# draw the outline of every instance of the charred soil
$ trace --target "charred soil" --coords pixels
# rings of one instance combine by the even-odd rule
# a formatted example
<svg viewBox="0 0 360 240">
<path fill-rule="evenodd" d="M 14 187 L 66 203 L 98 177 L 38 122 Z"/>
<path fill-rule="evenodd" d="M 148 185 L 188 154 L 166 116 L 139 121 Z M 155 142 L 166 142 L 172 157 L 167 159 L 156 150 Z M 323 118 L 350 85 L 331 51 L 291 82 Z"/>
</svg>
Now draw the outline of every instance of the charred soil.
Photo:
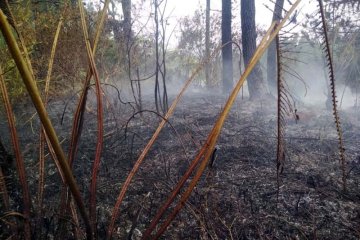
<svg viewBox="0 0 360 240">
<path fill-rule="evenodd" d="M 267 101 L 252 102 L 238 99 L 221 133 L 213 160 L 185 206 L 167 230 L 162 239 L 360 239 L 360 109 L 340 110 L 343 127 L 346 152 L 347 191 L 342 190 L 341 176 L 336 131 L 331 112 L 317 108 L 303 106 L 298 108 L 299 121 L 295 121 L 291 115 L 287 121 L 285 133 L 286 146 L 285 167 L 280 177 L 280 187 L 278 192 L 276 174 L 276 109 Z M 140 239 L 156 212 L 174 187 L 206 139 L 225 101 L 224 97 L 198 93 L 197 96 L 185 96 L 168 122 L 134 179 L 123 203 L 114 234 L 115 239 Z M 161 117 L 152 111 L 137 113 L 134 104 L 116 98 L 105 103 L 105 140 L 98 180 L 97 199 L 98 238 L 104 238 L 114 204 L 124 181 L 137 158 L 157 127 Z M 29 119 L 35 111 L 30 105 L 16 108 L 18 130 L 26 163 L 27 176 L 32 195 L 34 216 L 37 211 L 36 195 L 38 190 L 38 153 L 39 123 L 36 117 Z M 65 240 L 74 238 L 70 216 L 59 216 L 62 183 L 54 163 L 49 155 L 46 160 L 46 177 L 44 202 L 43 239 L 57 237 L 59 218 L 69 219 Z M 73 166 L 74 174 L 86 201 L 88 197 L 92 165 L 95 153 L 96 135 L 96 104 L 89 101 L 77 156 Z M 51 101 L 48 109 L 64 149 L 68 151 L 72 121 L 77 100 Z M 21 194 L 14 171 L 7 179 L 13 211 L 21 211 Z M 8 152 L 12 152 L 5 116 L 1 114 L 0 130 L 3 142 Z M 6 223 L 1 223 L 3 237 L 7 236 L 8 229 Z M 144 109 L 151 109 L 152 99 L 144 102 Z"/>
</svg>

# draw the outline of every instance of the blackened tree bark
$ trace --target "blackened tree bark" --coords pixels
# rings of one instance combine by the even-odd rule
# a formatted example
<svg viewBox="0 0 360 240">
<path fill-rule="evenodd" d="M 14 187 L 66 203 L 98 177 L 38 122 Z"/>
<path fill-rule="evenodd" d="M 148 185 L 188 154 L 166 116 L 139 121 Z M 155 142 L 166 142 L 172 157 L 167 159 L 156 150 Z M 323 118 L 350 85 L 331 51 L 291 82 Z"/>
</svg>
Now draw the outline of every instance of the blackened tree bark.
<svg viewBox="0 0 360 240">
<path fill-rule="evenodd" d="M 121 3 L 122 3 L 122 7 L 124 19 L 123 20 L 123 30 L 125 35 L 128 42 L 130 42 L 132 37 L 132 31 L 131 27 L 132 23 L 131 24 L 132 19 L 131 14 L 131 0 L 122 0 Z"/>
<path fill-rule="evenodd" d="M 276 90 L 277 77 L 277 70 L 276 45 L 274 40 L 270 45 L 268 49 L 267 58 L 267 80 L 270 90 L 270 92 L 274 94 Z M 272 20 L 273 22 L 282 19 L 282 12 L 284 4 L 284 0 L 276 0 Z"/>
<path fill-rule="evenodd" d="M 133 35 L 132 30 L 132 25 L 131 4 L 131 0 L 119 0 L 115 1 L 111 1 L 111 7 L 109 7 L 109 15 L 112 17 L 108 19 L 108 23 L 114 33 L 114 37 L 116 41 L 120 46 L 120 53 L 123 59 L 122 60 L 123 64 L 126 64 L 128 51 L 131 44 Z M 116 19 L 117 11 L 118 10 L 116 6 L 116 2 L 121 2 L 122 9 L 123 13 L 123 19 L 121 20 Z"/>
<path fill-rule="evenodd" d="M 233 84 L 233 75 L 232 52 L 232 45 L 230 42 L 232 41 L 231 26 L 231 20 L 232 16 L 231 11 L 231 0 L 222 0 L 222 45 L 226 44 L 227 45 L 222 48 L 222 54 L 223 68 L 222 72 L 223 84 L 223 92 L 227 92 L 232 88 Z"/>
<path fill-rule="evenodd" d="M 257 35 L 255 23 L 255 4 L 254 0 L 241 0 L 241 20 L 242 38 L 243 54 L 245 66 L 247 66 L 254 53 L 256 49 L 256 39 Z M 247 80 L 249 89 L 250 99 L 254 99 L 262 97 L 266 92 L 264 84 L 263 75 L 261 70 L 259 64 L 257 64 L 252 71 Z"/>
</svg>

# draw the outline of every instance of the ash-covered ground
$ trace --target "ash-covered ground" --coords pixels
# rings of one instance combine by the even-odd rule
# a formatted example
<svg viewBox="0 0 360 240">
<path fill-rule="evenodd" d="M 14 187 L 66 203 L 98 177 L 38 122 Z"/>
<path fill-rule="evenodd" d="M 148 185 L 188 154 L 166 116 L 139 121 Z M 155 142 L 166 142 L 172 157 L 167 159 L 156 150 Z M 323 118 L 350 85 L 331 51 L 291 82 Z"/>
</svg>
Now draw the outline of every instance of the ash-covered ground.
<svg viewBox="0 0 360 240">
<path fill-rule="evenodd" d="M 346 158 L 347 191 L 342 190 L 342 175 L 338 152 L 337 134 L 332 114 L 323 107 L 297 106 L 297 113 L 300 118 L 297 122 L 289 115 L 285 131 L 286 150 L 284 170 L 280 177 L 280 188 L 277 192 L 276 163 L 277 129 L 275 100 L 252 101 L 237 99 L 222 131 L 213 164 L 207 167 L 204 175 L 184 208 L 169 227 L 162 239 L 360 239 L 360 109 L 340 110 Z M 226 100 L 223 96 L 199 93 L 184 96 L 135 177 L 123 203 L 114 234 L 114 239 L 140 239 L 156 212 L 169 194 L 203 144 Z M 110 98 L 105 98 L 105 139 L 98 181 L 97 199 L 98 221 L 98 238 L 104 239 L 111 212 L 122 185 L 137 158 L 161 121 L 161 117 L 154 113 L 153 100 L 143 100 L 143 112 L 135 114 L 135 105 L 121 96 L 121 102 L 115 90 Z M 16 107 L 15 111 L 21 145 L 25 157 L 27 175 L 32 195 L 34 216 L 37 210 L 39 123 L 36 116 L 30 119 L 35 110 L 29 104 Z M 89 199 L 89 189 L 92 165 L 94 159 L 97 129 L 96 124 L 96 103 L 92 99 L 88 105 L 78 153 L 73 166 L 74 174 L 86 201 Z M 43 233 L 45 240 L 57 237 L 62 184 L 54 163 L 47 155 L 44 209 Z M 50 101 L 48 109 L 64 149 L 68 152 L 73 114 L 77 101 L 77 97 Z M 1 118 L 1 140 L 11 152 L 6 120 L 3 112 Z M 13 198 L 21 194 L 16 188 L 16 178 L 12 179 Z M 72 239 L 72 225 L 68 224 L 68 236 L 60 236 L 64 239 Z M 14 210 L 21 210 L 13 199 Z"/>
</svg>

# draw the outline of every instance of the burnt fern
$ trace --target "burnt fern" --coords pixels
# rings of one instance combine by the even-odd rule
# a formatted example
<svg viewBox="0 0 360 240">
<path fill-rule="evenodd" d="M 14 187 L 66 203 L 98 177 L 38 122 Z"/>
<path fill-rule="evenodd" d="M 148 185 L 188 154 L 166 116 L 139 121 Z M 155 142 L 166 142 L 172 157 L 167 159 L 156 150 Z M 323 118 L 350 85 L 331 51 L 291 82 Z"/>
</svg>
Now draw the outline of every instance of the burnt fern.
<svg viewBox="0 0 360 240">
<path fill-rule="evenodd" d="M 335 76 L 334 72 L 333 61 L 331 53 L 327 27 L 324 11 L 324 8 L 322 0 L 318 0 L 321 19 L 322 28 L 322 44 L 324 53 L 325 53 L 327 65 L 329 72 L 329 76 L 331 92 L 333 113 L 335 120 L 335 124 L 337 132 L 338 137 L 339 153 L 340 160 L 342 173 L 342 178 L 343 190 L 346 191 L 346 168 L 345 153 L 344 155 L 345 149 L 343 144 L 342 131 L 338 112 L 337 105 L 336 95 L 335 80 Z"/>
<path fill-rule="evenodd" d="M 288 50 L 284 50 L 283 45 L 287 45 L 286 38 L 281 40 L 280 35 L 282 34 L 278 34 L 275 39 L 276 50 L 277 70 L 277 152 L 276 156 L 277 168 L 277 191 L 279 195 L 281 180 L 281 175 L 284 169 L 285 163 L 285 138 L 286 116 L 294 115 L 296 122 L 298 119 L 298 115 L 293 110 L 295 105 L 295 101 L 291 93 L 288 88 L 284 78 L 285 73 L 297 77 L 291 72 L 295 70 L 290 69 L 288 65 L 284 64 L 283 60 L 287 52 L 290 53 L 292 52 Z"/>
<path fill-rule="evenodd" d="M 279 35 L 277 35 L 275 40 L 276 44 L 277 67 L 277 181 L 278 193 L 280 186 L 280 175 L 283 171 L 285 159 L 285 152 L 284 145 L 285 147 L 284 138 L 285 116 L 286 112 L 286 108 L 284 96 L 286 95 L 285 89 L 282 76 L 282 67 L 281 60 L 282 52 L 281 54 Z"/>
</svg>

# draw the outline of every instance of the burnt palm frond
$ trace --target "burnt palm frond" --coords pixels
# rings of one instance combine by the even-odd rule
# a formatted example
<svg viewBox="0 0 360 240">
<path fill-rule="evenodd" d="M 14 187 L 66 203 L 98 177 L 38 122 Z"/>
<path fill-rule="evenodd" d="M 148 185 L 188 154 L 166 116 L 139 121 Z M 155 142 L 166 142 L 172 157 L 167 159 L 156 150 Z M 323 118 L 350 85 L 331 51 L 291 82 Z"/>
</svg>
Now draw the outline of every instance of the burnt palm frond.
<svg viewBox="0 0 360 240">
<path fill-rule="evenodd" d="M 283 81 L 282 70 L 282 64 L 281 60 L 282 56 L 280 45 L 279 35 L 277 35 L 275 41 L 276 45 L 277 67 L 277 153 L 276 157 L 277 167 L 277 190 L 279 194 L 280 186 L 280 174 L 283 172 L 285 160 L 285 142 L 284 137 L 285 119 L 284 115 L 287 111 L 286 106 L 288 103 L 284 85 Z"/>
<path fill-rule="evenodd" d="M 319 5 L 319 9 L 321 17 L 322 31 L 322 48 L 325 54 L 326 58 L 327 65 L 329 73 L 330 87 L 331 91 L 332 103 L 333 113 L 335 121 L 335 124 L 338 136 L 339 152 L 340 161 L 341 165 L 342 173 L 342 178 L 343 190 L 346 190 L 346 168 L 345 153 L 344 155 L 345 149 L 343 144 L 342 131 L 338 112 L 337 105 L 337 100 L 335 84 L 335 78 L 333 62 L 328 35 L 327 25 L 324 12 L 324 8 L 322 0 L 318 0 Z"/>
<path fill-rule="evenodd" d="M 298 118 L 295 107 L 295 100 L 291 90 L 288 84 L 285 80 L 285 76 L 289 76 L 294 78 L 305 84 L 305 89 L 308 89 L 302 77 L 292 68 L 290 64 L 285 63 L 290 61 L 299 62 L 296 58 L 291 57 L 294 52 L 294 46 L 288 46 L 292 44 L 284 38 L 283 33 L 289 34 L 289 31 L 282 30 L 275 38 L 276 53 L 277 89 L 277 145 L 276 162 L 277 168 L 276 172 L 277 186 L 277 193 L 279 197 L 280 186 L 281 184 L 281 174 L 283 173 L 286 159 L 285 156 L 286 150 L 285 131 L 287 120 L 289 116 L 293 115 L 296 122 Z"/>
</svg>

